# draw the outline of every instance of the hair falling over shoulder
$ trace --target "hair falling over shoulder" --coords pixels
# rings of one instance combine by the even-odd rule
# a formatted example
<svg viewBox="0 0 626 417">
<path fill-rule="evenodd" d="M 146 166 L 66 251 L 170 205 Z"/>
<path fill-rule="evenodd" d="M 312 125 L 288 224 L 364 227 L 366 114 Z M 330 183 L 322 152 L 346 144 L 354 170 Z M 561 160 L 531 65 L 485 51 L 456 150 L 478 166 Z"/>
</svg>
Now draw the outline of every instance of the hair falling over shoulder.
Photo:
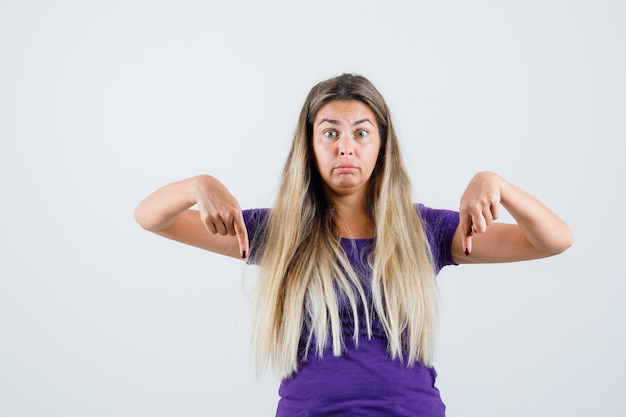
<svg viewBox="0 0 626 417">
<path fill-rule="evenodd" d="M 364 325 L 371 336 L 370 308 L 364 308 L 366 323 L 358 323 L 357 305 L 367 305 L 364 291 L 340 244 L 336 231 L 334 211 L 325 198 L 315 164 L 311 142 L 312 124 L 319 109 L 328 102 L 335 100 L 358 100 L 369 106 L 376 116 L 381 136 L 381 150 L 369 185 L 368 208 L 376 229 L 375 247 L 369 260 L 372 271 L 372 294 L 373 306 L 387 334 L 389 355 L 405 361 L 409 366 L 419 361 L 428 366 L 432 366 L 438 322 L 438 296 L 428 241 L 411 197 L 411 185 L 398 145 L 389 110 L 382 96 L 368 80 L 360 76 L 346 74 L 321 82 L 312 88 L 302 108 L 293 142 L 284 167 L 277 199 L 272 209 L 262 244 L 263 250 L 260 263 L 255 319 L 253 325 L 253 343 L 259 373 L 270 365 L 280 379 L 297 372 L 301 340 L 307 340 L 306 352 L 313 348 L 320 357 L 328 345 L 332 347 L 333 355 L 341 355 L 343 339 L 338 304 L 337 290 L 344 292 L 350 304 L 355 323 L 353 336 L 358 343 L 358 329 Z"/>
</svg>

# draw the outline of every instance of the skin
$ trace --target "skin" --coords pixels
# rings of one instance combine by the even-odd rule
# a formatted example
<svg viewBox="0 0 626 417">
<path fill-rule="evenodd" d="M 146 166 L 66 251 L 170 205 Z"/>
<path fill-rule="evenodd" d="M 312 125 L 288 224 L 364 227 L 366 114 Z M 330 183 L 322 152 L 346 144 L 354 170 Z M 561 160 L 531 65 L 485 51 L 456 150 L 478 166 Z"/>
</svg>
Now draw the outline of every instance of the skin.
<svg viewBox="0 0 626 417">
<path fill-rule="evenodd" d="M 567 225 L 547 207 L 531 195 L 492 172 L 480 172 L 473 177 L 461 198 L 460 205 L 460 223 L 454 237 L 452 250 L 453 260 L 457 263 L 487 263 L 529 260 L 555 255 L 562 252 L 572 245 L 573 237 Z M 493 223 L 499 216 L 500 206 L 504 207 L 516 221 L 516 224 Z"/>
<path fill-rule="evenodd" d="M 336 209 L 338 214 L 340 234 L 344 237 L 357 238 L 366 238 L 373 237 L 374 227 L 365 208 L 365 201 L 368 183 L 374 169 L 381 145 L 377 121 L 374 114 L 368 106 L 359 101 L 332 101 L 319 109 L 313 124 L 312 145 L 317 168 L 324 183 L 324 190 L 327 197 Z"/>
<path fill-rule="evenodd" d="M 134 211 L 134 218 L 145 229 L 167 238 L 217 253 L 233 257 L 245 258 L 249 252 L 248 236 L 241 208 L 238 202 L 220 181 L 209 175 L 199 175 L 161 187 L 141 202 Z M 197 204 L 198 210 L 190 209 Z"/>
<path fill-rule="evenodd" d="M 567 249 L 574 241 L 567 225 L 539 200 L 492 172 L 480 172 L 472 178 L 460 200 L 460 222 L 452 242 L 452 256 L 455 263 L 487 263 L 529 260 L 555 255 Z M 337 211 L 339 231 L 342 237 L 363 238 L 373 237 L 374 229 L 365 209 L 366 187 L 374 168 L 381 142 L 375 117 L 369 106 L 358 101 L 333 101 L 322 107 L 316 115 L 313 128 L 312 144 L 317 167 L 324 184 L 325 193 Z M 200 175 L 185 180 L 169 184 L 155 191 L 140 203 L 134 213 L 135 220 L 144 228 L 165 237 L 227 256 L 245 258 L 249 252 L 248 237 L 240 205 L 221 182 L 209 175 Z M 501 207 L 507 210 L 515 220 L 515 224 L 496 223 Z M 197 210 L 190 209 L 196 204 Z"/>
</svg>

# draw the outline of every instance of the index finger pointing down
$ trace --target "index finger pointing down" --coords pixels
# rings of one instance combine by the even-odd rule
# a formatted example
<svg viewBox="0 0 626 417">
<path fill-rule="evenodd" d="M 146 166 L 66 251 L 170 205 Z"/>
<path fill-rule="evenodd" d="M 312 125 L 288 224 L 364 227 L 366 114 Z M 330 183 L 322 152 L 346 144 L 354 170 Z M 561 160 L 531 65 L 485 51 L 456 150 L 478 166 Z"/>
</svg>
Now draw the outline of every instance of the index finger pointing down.
<svg viewBox="0 0 626 417">
<path fill-rule="evenodd" d="M 239 212 L 238 216 L 234 221 L 234 227 L 237 238 L 239 244 L 240 254 L 242 259 L 246 259 L 249 254 L 249 243 L 247 230 L 242 212 Z"/>
</svg>

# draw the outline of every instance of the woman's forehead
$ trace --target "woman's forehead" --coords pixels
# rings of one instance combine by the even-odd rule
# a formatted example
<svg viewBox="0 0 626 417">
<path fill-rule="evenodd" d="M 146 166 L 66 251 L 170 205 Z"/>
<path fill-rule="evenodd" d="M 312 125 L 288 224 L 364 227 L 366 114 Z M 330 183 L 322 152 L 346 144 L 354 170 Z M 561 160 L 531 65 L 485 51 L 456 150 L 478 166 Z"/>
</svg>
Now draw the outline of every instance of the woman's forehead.
<svg viewBox="0 0 626 417">
<path fill-rule="evenodd" d="M 368 105 L 358 100 L 333 100 L 320 107 L 315 116 L 314 121 L 315 125 L 317 125 L 324 120 L 339 123 L 339 122 L 353 124 L 359 121 L 367 120 L 372 124 L 376 124 L 376 118 L 374 113 Z"/>
</svg>

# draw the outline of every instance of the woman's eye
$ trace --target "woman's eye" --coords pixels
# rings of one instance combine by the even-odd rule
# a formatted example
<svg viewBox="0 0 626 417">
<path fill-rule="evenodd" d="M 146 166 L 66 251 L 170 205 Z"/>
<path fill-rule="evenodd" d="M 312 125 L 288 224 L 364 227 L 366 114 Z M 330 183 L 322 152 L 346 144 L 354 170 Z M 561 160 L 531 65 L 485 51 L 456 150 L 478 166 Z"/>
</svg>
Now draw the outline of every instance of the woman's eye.
<svg viewBox="0 0 626 417">
<path fill-rule="evenodd" d="M 332 138 L 336 138 L 337 136 L 337 132 L 333 130 L 329 130 L 324 132 L 325 137 Z"/>
<path fill-rule="evenodd" d="M 356 137 L 361 138 L 363 138 L 367 136 L 368 132 L 365 130 L 358 130 L 356 133 Z"/>
</svg>

